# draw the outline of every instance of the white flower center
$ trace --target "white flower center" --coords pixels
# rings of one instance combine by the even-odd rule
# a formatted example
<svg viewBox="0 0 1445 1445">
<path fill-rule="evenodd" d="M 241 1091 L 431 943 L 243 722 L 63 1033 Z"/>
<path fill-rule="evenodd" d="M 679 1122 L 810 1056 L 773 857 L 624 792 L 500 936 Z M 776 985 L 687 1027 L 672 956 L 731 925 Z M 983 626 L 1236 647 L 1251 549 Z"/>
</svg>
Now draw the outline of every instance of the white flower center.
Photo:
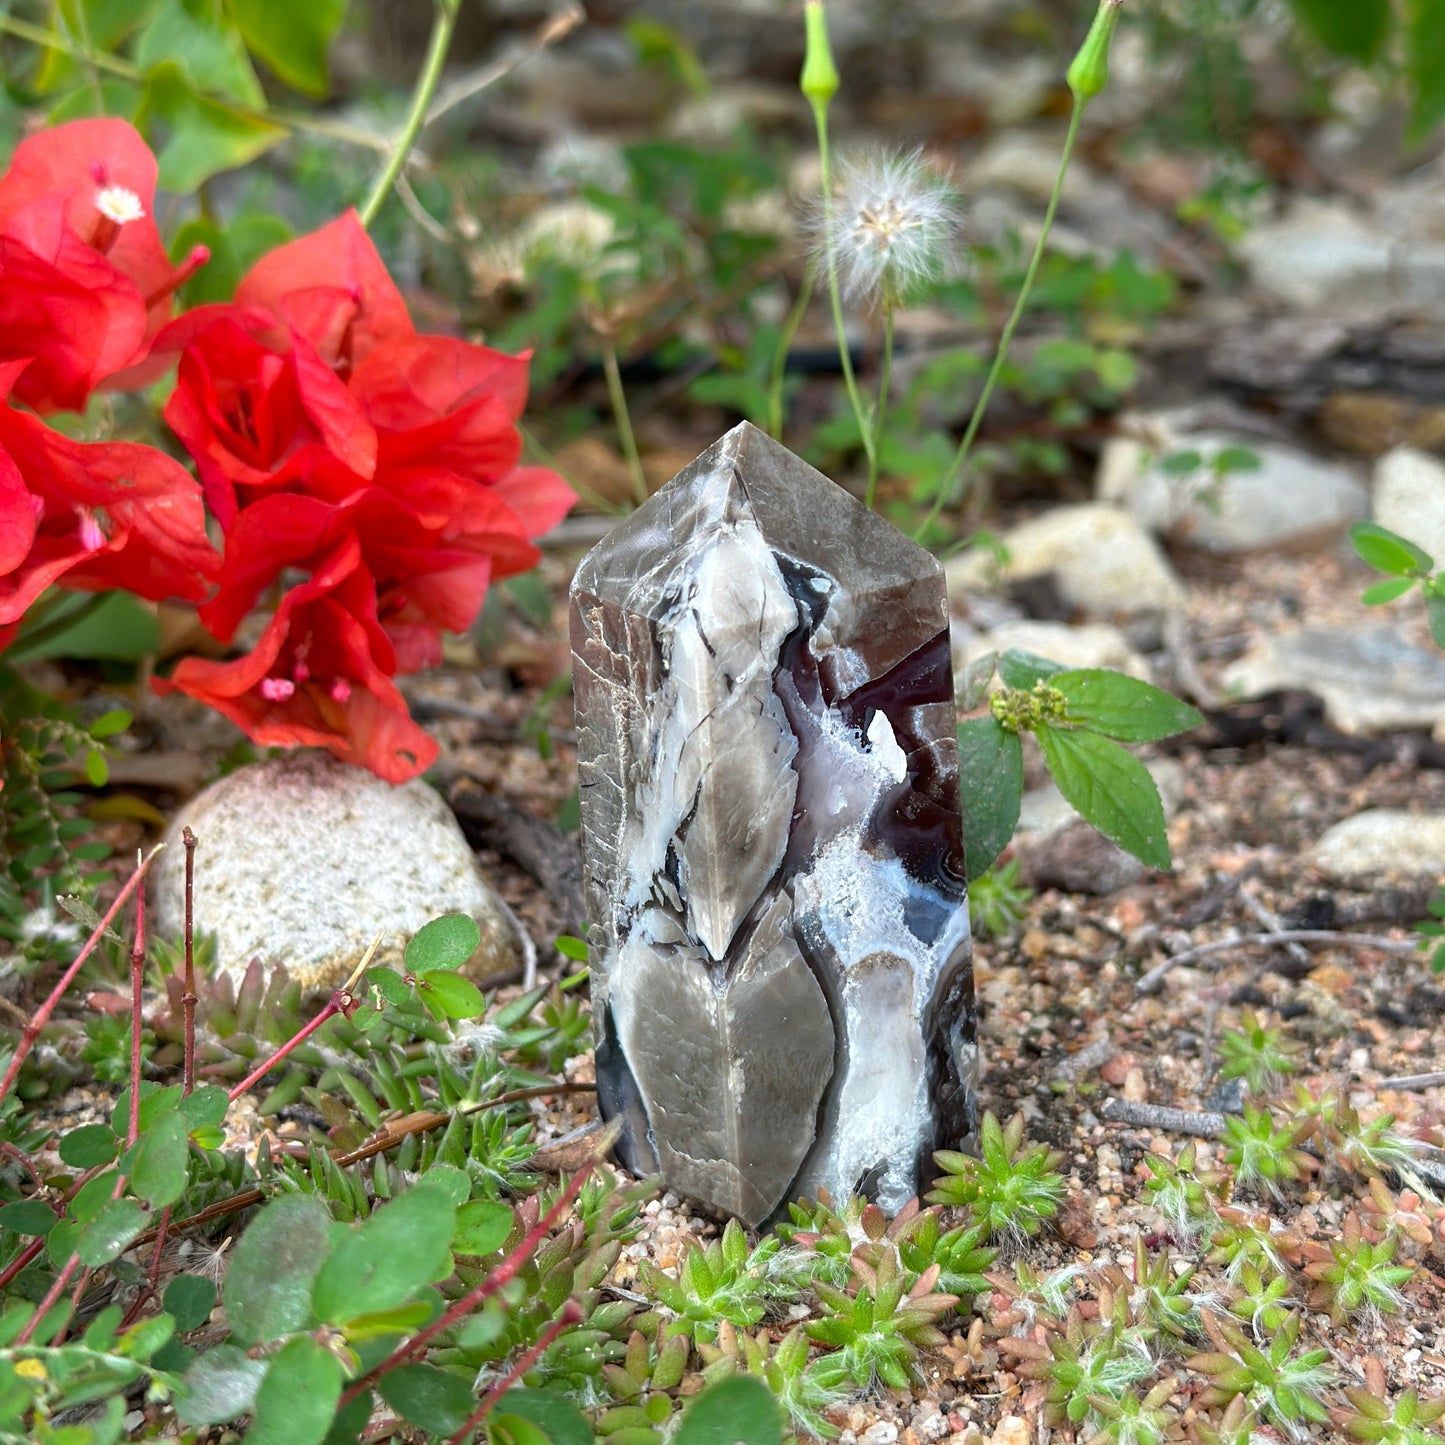
<svg viewBox="0 0 1445 1445">
<path fill-rule="evenodd" d="M 122 225 L 144 218 L 145 212 L 139 197 L 132 190 L 119 186 L 108 186 L 100 190 L 96 198 L 96 205 L 101 214 L 118 225 Z"/>
</svg>

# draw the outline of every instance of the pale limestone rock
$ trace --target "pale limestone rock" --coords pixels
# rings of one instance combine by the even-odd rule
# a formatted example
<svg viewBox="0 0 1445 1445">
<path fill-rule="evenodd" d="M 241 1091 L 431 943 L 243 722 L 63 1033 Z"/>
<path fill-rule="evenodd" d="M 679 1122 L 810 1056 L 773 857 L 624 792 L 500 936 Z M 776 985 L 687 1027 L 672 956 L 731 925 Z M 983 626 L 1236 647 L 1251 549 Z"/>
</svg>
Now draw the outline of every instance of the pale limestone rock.
<svg viewBox="0 0 1445 1445">
<path fill-rule="evenodd" d="M 1390 809 L 1377 809 L 1360 813 L 1331 826 L 1309 850 L 1308 861 L 1330 880 L 1343 883 L 1367 883 L 1392 874 L 1445 879 L 1445 814 L 1412 812 Z"/>
<path fill-rule="evenodd" d="M 1093 619 L 1174 613 L 1184 608 L 1187 592 L 1157 543 L 1126 511 L 1099 502 L 1057 507 L 1009 531 L 1002 540 L 1009 555 L 1008 563 L 998 570 L 991 553 L 979 548 L 963 554 L 946 565 L 950 592 L 988 586 L 996 572 L 1005 580 L 1052 573 L 1065 600 Z"/>
<path fill-rule="evenodd" d="M 1152 681 L 1150 666 L 1119 629 L 1104 623 L 1074 625 L 1029 619 L 1007 621 L 981 632 L 956 622 L 953 633 L 955 672 L 960 675 L 969 664 L 988 653 L 1000 655 L 1013 648 L 1056 662 L 1066 668 L 1095 668 L 1117 670 L 1145 681 Z M 1001 685 L 995 675 L 994 686 Z"/>
<path fill-rule="evenodd" d="M 1437 567 L 1445 566 L 1445 464 L 1429 454 L 1409 447 L 1397 447 L 1381 457 L 1375 468 L 1373 478 L 1373 520 L 1420 546 L 1435 559 Z"/>
<path fill-rule="evenodd" d="M 344 982 L 375 937 L 383 935 L 376 963 L 399 965 L 405 943 L 423 924 L 446 913 L 469 912 L 481 928 L 481 943 L 465 971 L 478 981 L 500 976 L 514 967 L 514 930 L 477 868 L 474 856 L 445 802 L 421 780 L 397 787 L 322 753 L 302 751 L 247 766 L 211 785 L 183 808 L 166 831 L 166 848 L 153 873 L 151 927 L 162 938 L 180 938 L 184 923 L 184 852 L 182 830 L 188 825 L 196 835 L 194 925 L 217 936 L 219 967 L 238 980 L 254 957 L 268 966 L 281 962 L 307 992 L 327 992 Z"/>
</svg>

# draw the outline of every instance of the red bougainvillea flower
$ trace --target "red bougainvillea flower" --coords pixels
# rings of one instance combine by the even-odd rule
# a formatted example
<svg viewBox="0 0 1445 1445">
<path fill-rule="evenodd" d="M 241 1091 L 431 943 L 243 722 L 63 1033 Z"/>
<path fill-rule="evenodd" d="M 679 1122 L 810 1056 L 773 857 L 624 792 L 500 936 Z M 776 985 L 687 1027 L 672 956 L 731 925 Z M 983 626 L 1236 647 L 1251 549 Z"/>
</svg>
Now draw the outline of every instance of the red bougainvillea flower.
<svg viewBox="0 0 1445 1445">
<path fill-rule="evenodd" d="M 129 442 L 81 443 L 54 431 L 37 417 L 0 404 L 0 626 L 18 622 L 30 604 L 49 586 L 57 582 L 84 590 L 123 588 L 150 599 L 203 600 L 214 583 L 220 560 L 206 537 L 204 511 L 197 482 L 179 463 L 155 449 Z M 9 370 L 0 366 L 0 381 Z"/>
<path fill-rule="evenodd" d="M 69 122 L 21 142 L 0 182 L 0 359 L 30 361 L 13 388 L 18 397 L 39 411 L 82 408 L 92 390 L 104 383 L 116 388 L 143 384 L 157 368 L 144 368 L 152 339 L 170 315 L 172 293 L 208 256 L 201 247 L 178 269 L 171 265 L 151 213 L 157 174 L 156 160 L 134 127 L 117 119 L 97 119 Z"/>
<path fill-rule="evenodd" d="M 354 538 L 348 538 L 317 565 L 307 581 L 287 591 L 258 644 L 245 656 L 227 663 L 185 658 L 169 680 L 155 680 L 160 693 L 178 690 L 204 701 L 237 723 L 255 741 L 266 746 L 319 746 L 342 760 L 363 766 L 391 782 L 404 782 L 424 770 L 437 757 L 437 744 L 411 720 L 404 700 L 390 677 L 395 665 L 390 644 L 377 619 L 375 589 Z"/>
</svg>

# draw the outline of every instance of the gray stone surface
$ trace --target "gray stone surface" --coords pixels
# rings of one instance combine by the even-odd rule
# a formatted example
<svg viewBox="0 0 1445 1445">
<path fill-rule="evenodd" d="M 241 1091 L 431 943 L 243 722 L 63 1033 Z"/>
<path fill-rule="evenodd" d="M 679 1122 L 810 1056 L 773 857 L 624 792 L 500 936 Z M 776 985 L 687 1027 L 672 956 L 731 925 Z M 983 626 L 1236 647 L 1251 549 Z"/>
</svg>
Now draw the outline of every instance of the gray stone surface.
<svg viewBox="0 0 1445 1445">
<path fill-rule="evenodd" d="M 1002 539 L 1010 560 L 999 570 L 990 553 L 978 548 L 951 560 L 946 569 L 951 592 L 986 586 L 996 572 L 1005 580 L 1053 574 L 1065 600 L 1093 619 L 1167 614 L 1184 608 L 1187 592 L 1157 543 L 1126 510 L 1101 503 L 1087 503 L 1053 508 L 1039 517 L 1010 530 Z"/>
<path fill-rule="evenodd" d="M 184 924 L 184 827 L 196 834 L 194 925 L 217 935 L 219 967 L 238 978 L 256 956 L 269 966 L 279 962 L 309 991 L 329 991 L 344 982 L 377 934 L 384 936 L 375 962 L 399 965 L 404 944 L 424 923 L 449 912 L 470 912 L 481 928 L 481 943 L 466 971 L 479 982 L 505 974 L 514 967 L 513 928 L 477 868 L 472 852 L 445 802 L 421 780 L 397 787 L 318 752 L 297 752 L 240 769 L 208 787 L 180 811 L 165 834 L 166 849 L 153 873 L 151 928 L 162 937 L 180 938 Z"/>
<path fill-rule="evenodd" d="M 1344 732 L 1363 734 L 1413 728 L 1430 728 L 1439 732 L 1445 716 L 1445 656 L 1407 643 L 1395 629 L 1387 626 L 1355 629 L 1304 628 L 1268 636 L 1223 671 L 1220 682 L 1229 693 L 1248 698 L 1291 687 L 1311 690 L 1324 701 L 1328 720 Z"/>
<path fill-rule="evenodd" d="M 1143 526 L 1172 542 L 1227 555 L 1269 549 L 1299 550 L 1328 541 L 1368 514 L 1368 491 L 1349 471 L 1295 449 L 1236 435 L 1186 430 L 1174 415 L 1159 413 L 1125 422 L 1126 433 L 1111 440 L 1102 455 L 1096 481 L 1098 499 L 1125 506 Z M 1226 448 L 1245 447 L 1259 459 L 1258 468 L 1214 474 L 1212 463 Z M 1159 465 L 1166 457 L 1188 450 L 1199 454 L 1202 464 L 1189 474 L 1171 475 Z"/>
<path fill-rule="evenodd" d="M 1009 620 L 982 631 L 956 621 L 953 631 L 954 667 L 959 674 L 971 663 L 987 653 L 1002 654 L 1011 649 L 1022 650 L 1072 668 L 1101 668 L 1121 671 L 1145 681 L 1153 681 L 1148 663 L 1119 629 L 1103 622 L 1075 625 L 1030 619 Z"/>
<path fill-rule="evenodd" d="M 921 1187 L 933 1148 L 959 1144 L 973 1129 L 976 1054 L 946 599 L 940 566 L 896 530 L 757 429 L 743 424 L 687 468 L 584 558 L 572 588 L 572 619 L 581 805 L 589 898 L 599 1098 L 604 1114 L 624 1119 L 623 1161 L 713 1208 L 757 1225 L 798 1194 L 867 1192 L 894 1211 Z"/>
<path fill-rule="evenodd" d="M 1373 474 L 1373 519 L 1381 525 L 1411 540 L 1430 554 L 1439 566 L 1445 566 L 1445 464 L 1429 454 L 1412 448 L 1398 447 L 1379 459 Z"/>
<path fill-rule="evenodd" d="M 1420 813 L 1391 809 L 1375 809 L 1347 818 L 1328 829 L 1309 851 L 1309 862 L 1332 881 L 1370 883 L 1391 874 L 1445 879 L 1445 813 Z"/>
</svg>

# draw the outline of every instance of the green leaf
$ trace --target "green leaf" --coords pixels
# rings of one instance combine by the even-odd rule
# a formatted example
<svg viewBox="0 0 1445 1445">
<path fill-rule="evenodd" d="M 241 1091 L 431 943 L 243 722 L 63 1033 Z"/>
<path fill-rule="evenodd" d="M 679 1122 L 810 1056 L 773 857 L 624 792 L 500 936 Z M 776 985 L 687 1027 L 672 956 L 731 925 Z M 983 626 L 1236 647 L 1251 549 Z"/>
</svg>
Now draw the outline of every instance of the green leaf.
<svg viewBox="0 0 1445 1445">
<path fill-rule="evenodd" d="M 1046 726 L 1035 733 L 1050 772 L 1067 802 L 1090 824 L 1147 865 L 1164 871 L 1171 867 L 1163 809 L 1155 785 L 1144 765 L 1117 743 L 1087 730 Z"/>
<path fill-rule="evenodd" d="M 265 96 L 239 35 L 226 22 L 217 0 L 166 0 L 158 14 L 139 37 L 134 61 L 144 72 L 163 62 L 172 62 L 180 69 L 193 91 L 233 101 L 255 110 L 264 107 Z"/>
<path fill-rule="evenodd" d="M 272 1342 L 316 1323 L 311 1307 L 312 1284 L 331 1247 L 331 1215 L 323 1202 L 310 1195 L 290 1195 L 271 1200 L 242 1234 L 232 1254 L 222 1294 L 234 1339 L 246 1346 Z"/>
<path fill-rule="evenodd" d="M 466 914 L 456 913 L 433 920 L 422 927 L 407 944 L 404 955 L 405 968 L 411 973 L 421 975 L 437 970 L 454 970 L 464 966 L 480 944 L 480 931 L 475 919 Z"/>
<path fill-rule="evenodd" d="M 57 1217 L 53 1210 L 38 1200 L 22 1200 L 0 1207 L 0 1229 L 27 1236 L 44 1236 L 56 1225 Z"/>
<path fill-rule="evenodd" d="M 223 1424 L 251 1411 L 260 1384 L 266 1373 L 267 1365 L 265 1359 L 251 1359 L 245 1351 L 232 1344 L 221 1344 L 200 1355 L 187 1369 L 184 1376 L 184 1390 L 176 1400 L 176 1413 L 185 1424 L 200 1426 Z"/>
<path fill-rule="evenodd" d="M 193 1128 L 219 1125 L 224 1121 L 229 1105 L 227 1091 L 215 1085 L 199 1085 L 188 1095 L 184 1095 L 178 1105 L 179 1112 Z"/>
<path fill-rule="evenodd" d="M 1361 64 L 1369 64 L 1377 57 L 1388 35 L 1392 17 L 1390 0 L 1290 0 L 1291 7 L 1300 24 L 1331 52 Z"/>
<path fill-rule="evenodd" d="M 514 1414 L 494 1414 L 490 1420 L 489 1437 L 492 1445 L 552 1445 L 552 1439 L 546 1432 L 530 1421 Z M 657 1438 L 655 1432 L 649 1431 L 645 1439 L 649 1445 Z"/>
<path fill-rule="evenodd" d="M 58 0 L 56 8 L 70 34 L 84 36 L 89 45 L 100 51 L 115 50 L 122 39 L 146 21 L 158 0 Z"/>
<path fill-rule="evenodd" d="M 463 1204 L 458 1211 L 456 1228 L 452 1240 L 452 1249 L 459 1255 L 484 1256 L 494 1253 L 504 1245 L 512 1230 L 514 1221 L 512 1210 L 506 1205 L 491 1200 L 477 1200 Z"/>
<path fill-rule="evenodd" d="M 1411 577 L 1393 577 L 1368 587 L 1361 595 L 1360 600 L 1363 605 L 1372 606 L 1384 604 L 1397 599 L 1412 589 L 1416 584 L 1416 579 Z"/>
<path fill-rule="evenodd" d="M 1062 665 L 1020 649 L 1009 649 L 998 658 L 998 673 L 1005 686 L 1026 690 L 1031 689 L 1036 682 L 1049 679 L 1064 669 Z"/>
<path fill-rule="evenodd" d="M 1255 471 L 1262 469 L 1263 461 L 1258 453 L 1251 448 L 1236 445 L 1222 447 L 1211 459 L 1211 468 L 1217 476 L 1221 477 L 1231 473 Z"/>
<path fill-rule="evenodd" d="M 58 1151 L 61 1161 L 70 1167 L 85 1170 L 104 1165 L 115 1159 L 119 1151 L 120 1143 L 112 1129 L 106 1125 L 97 1123 L 82 1126 L 64 1135 L 59 1142 Z"/>
<path fill-rule="evenodd" d="M 328 88 L 326 53 L 346 14 L 348 0 L 305 0 L 300 5 L 294 0 L 227 0 L 229 10 L 249 50 L 289 86 L 314 98 L 324 97 Z"/>
<path fill-rule="evenodd" d="M 1018 734 L 1002 727 L 995 718 L 968 719 L 958 725 L 958 739 L 966 875 L 970 881 L 982 876 L 1008 845 L 1019 821 L 1023 788 L 1023 763 L 1021 742 Z"/>
<path fill-rule="evenodd" d="M 23 634 L 7 652 L 7 661 L 29 661 L 41 658 L 69 657 L 87 660 L 133 662 L 155 653 L 160 643 L 160 627 L 153 610 L 127 592 L 111 592 L 102 595 L 95 604 L 80 610 L 73 624 L 28 643 Z"/>
<path fill-rule="evenodd" d="M 355 1317 L 387 1310 L 410 1301 L 424 1286 L 445 1278 L 452 1268 L 450 1244 L 456 1225 L 456 1208 L 442 1191 L 416 1186 L 378 1209 L 359 1226 L 343 1232 L 317 1276 L 312 1297 L 318 1319 L 340 1325 Z"/>
<path fill-rule="evenodd" d="M 206 246 L 211 258 L 185 284 L 181 296 L 188 307 L 230 301 L 242 277 L 261 256 L 289 240 L 292 235 L 291 228 L 279 217 L 265 213 L 245 212 L 223 225 L 203 217 L 190 219 L 176 233 L 170 248 L 171 257 L 178 265 L 198 246 Z"/>
<path fill-rule="evenodd" d="M 449 1437 L 459 1430 L 476 1407 L 476 1399 L 467 1379 L 426 1364 L 409 1364 L 389 1371 L 378 1380 L 377 1388 L 386 1404 L 408 1422 L 441 1437 Z"/>
<path fill-rule="evenodd" d="M 133 720 L 132 714 L 127 709 L 111 709 L 91 723 L 88 730 L 91 736 L 99 741 L 119 734 L 127 729 Z"/>
<path fill-rule="evenodd" d="M 1439 0 L 1405 0 L 1404 13 L 1405 42 L 1402 48 L 1406 73 L 1413 93 L 1406 139 L 1413 144 L 1424 140 L 1429 132 L 1445 119 L 1445 24 L 1441 23 Z"/>
<path fill-rule="evenodd" d="M 383 967 L 371 968 L 364 976 L 361 987 L 363 992 L 374 989 L 379 993 L 385 1002 L 395 1005 L 404 1005 L 411 998 L 412 990 L 410 985 L 393 969 Z"/>
<path fill-rule="evenodd" d="M 1350 529 L 1351 540 L 1358 555 L 1375 570 L 1394 576 L 1409 576 L 1428 572 L 1434 567 L 1433 558 L 1415 544 L 1388 529 L 1373 523 L 1358 523 Z"/>
<path fill-rule="evenodd" d="M 189 1150 L 188 1146 L 189 1122 L 178 1112 L 161 1119 L 143 1133 L 129 1154 L 123 1170 L 128 1173 L 131 1191 L 157 1209 L 176 1202 L 184 1192 L 188 1179 Z"/>
<path fill-rule="evenodd" d="M 433 1318 L 434 1308 L 440 1309 L 439 1296 L 432 1292 L 432 1298 L 421 1298 L 406 1304 L 370 1314 L 360 1315 L 348 1321 L 343 1329 L 347 1340 L 352 1343 L 388 1336 L 395 1336 L 411 1332 Z"/>
<path fill-rule="evenodd" d="M 1067 698 L 1069 719 L 1113 739 L 1136 742 L 1163 739 L 1197 726 L 1204 720 L 1197 710 L 1148 683 L 1122 673 L 1105 669 L 1078 669 L 1057 673 L 1049 682 Z"/>
<path fill-rule="evenodd" d="M 586 1421 L 572 1404 L 559 1396 L 541 1390 L 514 1388 L 503 1394 L 497 1404 L 499 1418 L 504 1415 L 529 1421 L 543 1430 L 550 1445 L 594 1445 L 594 1435 Z"/>
<path fill-rule="evenodd" d="M 1426 593 L 1427 617 L 1432 637 L 1438 647 L 1445 649 L 1445 594 L 1431 587 Z"/>
<path fill-rule="evenodd" d="M 480 1016 L 486 1010 L 485 998 L 475 984 L 455 973 L 444 970 L 438 970 L 422 976 L 417 982 L 418 995 L 445 1018 L 466 1019 Z"/>
<path fill-rule="evenodd" d="M 286 128 L 220 101 L 197 95 L 188 85 L 183 71 L 172 60 L 155 65 L 148 78 L 144 112 L 160 116 L 166 123 L 170 135 L 158 155 L 161 188 L 188 195 L 214 175 L 245 165 L 287 137 Z"/>
<path fill-rule="evenodd" d="M 558 953 L 571 961 L 586 963 L 588 959 L 588 945 L 585 940 L 569 935 L 559 935 L 555 940 L 555 946 Z"/>
<path fill-rule="evenodd" d="M 150 1215 L 133 1199 L 121 1198 L 105 1206 L 83 1230 L 75 1241 L 73 1248 L 83 1264 L 95 1268 L 113 1261 L 144 1231 L 150 1221 Z"/>
<path fill-rule="evenodd" d="M 104 753 L 98 749 L 91 749 L 86 752 L 84 759 L 84 769 L 87 779 L 93 787 L 104 787 L 109 775 L 107 761 Z"/>
<path fill-rule="evenodd" d="M 1157 470 L 1166 475 L 1173 476 L 1188 475 L 1203 465 L 1204 458 L 1200 451 L 1192 449 L 1182 449 L 1170 453 L 1161 458 L 1157 464 Z"/>
<path fill-rule="evenodd" d="M 765 1384 L 754 1376 L 735 1375 L 705 1390 L 688 1408 L 673 1441 L 673 1445 L 780 1445 L 782 1434 L 781 1407 Z"/>
<path fill-rule="evenodd" d="M 335 1355 L 307 1335 L 289 1340 L 271 1360 L 255 1395 L 252 1425 L 244 1438 L 247 1445 L 321 1445 L 330 1429 L 343 1385 L 342 1367 Z"/>
<path fill-rule="evenodd" d="M 210 1279 L 192 1275 L 178 1275 L 171 1280 L 163 1295 L 163 1309 L 174 1318 L 177 1332 L 182 1333 L 198 1328 L 209 1320 L 217 1298 L 216 1285 Z"/>
</svg>

